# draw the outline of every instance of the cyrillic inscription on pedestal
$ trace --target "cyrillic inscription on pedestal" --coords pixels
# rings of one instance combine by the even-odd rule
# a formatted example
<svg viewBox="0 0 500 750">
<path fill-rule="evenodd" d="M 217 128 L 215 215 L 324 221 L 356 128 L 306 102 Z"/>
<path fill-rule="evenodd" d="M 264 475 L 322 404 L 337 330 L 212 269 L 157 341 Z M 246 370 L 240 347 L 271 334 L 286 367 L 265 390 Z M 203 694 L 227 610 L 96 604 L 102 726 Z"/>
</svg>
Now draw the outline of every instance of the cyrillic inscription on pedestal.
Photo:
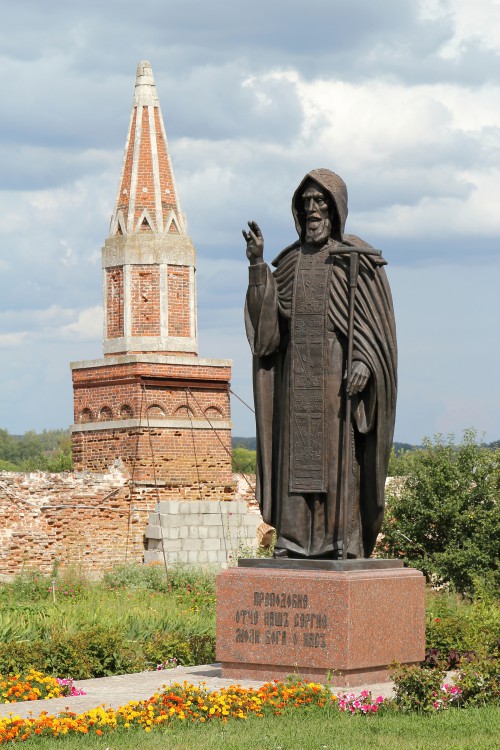
<svg viewBox="0 0 500 750">
<path fill-rule="evenodd" d="M 326 648 L 326 642 L 328 623 L 328 617 L 325 613 L 307 611 L 309 606 L 309 599 L 307 593 L 280 593 L 265 591 L 253 591 L 253 609 L 236 609 L 235 620 L 237 625 L 235 639 L 237 643 L 250 643 L 268 645 L 284 645 L 291 644 L 295 646 L 300 645 L 306 648 Z"/>
<path fill-rule="evenodd" d="M 336 684 L 353 685 L 388 679 L 387 668 L 394 659 L 403 663 L 415 663 L 424 658 L 425 629 L 425 587 L 423 575 L 417 570 L 401 569 L 347 572 L 279 570 L 240 568 L 223 571 L 218 578 L 217 601 L 217 659 L 222 662 L 222 675 L 233 678 L 272 679 L 295 671 L 309 679 L 324 679 L 333 672 Z"/>
</svg>

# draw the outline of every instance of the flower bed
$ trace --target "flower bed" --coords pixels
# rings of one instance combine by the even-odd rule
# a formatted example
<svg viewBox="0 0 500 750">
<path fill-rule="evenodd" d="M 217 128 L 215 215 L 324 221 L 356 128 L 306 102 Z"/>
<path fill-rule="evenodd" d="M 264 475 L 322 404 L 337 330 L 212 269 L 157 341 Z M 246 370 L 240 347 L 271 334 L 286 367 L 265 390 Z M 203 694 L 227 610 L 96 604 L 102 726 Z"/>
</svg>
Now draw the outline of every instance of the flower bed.
<svg viewBox="0 0 500 750">
<path fill-rule="evenodd" d="M 500 701 L 497 662 L 490 661 L 468 665 L 456 674 L 456 685 L 443 684 L 444 673 L 413 666 L 395 666 L 391 675 L 395 684 L 395 699 L 373 698 L 367 689 L 357 695 L 353 693 L 334 695 L 328 687 L 311 682 L 294 681 L 266 683 L 258 689 L 244 688 L 238 685 L 210 692 L 204 684 L 196 686 L 187 682 L 166 687 L 146 701 L 132 701 L 117 709 L 100 707 L 78 714 L 66 711 L 54 716 L 45 711 L 38 717 L 22 718 L 11 713 L 8 718 L 0 718 L 0 745 L 10 741 L 22 741 L 36 735 L 55 737 L 68 734 L 101 734 L 119 729 L 140 729 L 148 732 L 158 727 L 168 727 L 177 722 L 203 724 L 215 720 L 226 722 L 231 719 L 288 715 L 298 711 L 330 711 L 330 717 L 339 714 L 372 716 L 382 711 L 430 713 L 441 712 L 453 706 L 497 705 Z M 7 702 L 24 700 L 84 694 L 75 688 L 71 680 L 60 680 L 32 671 L 22 680 L 17 676 L 7 683 L 2 678 L 8 698 Z"/>
<path fill-rule="evenodd" d="M 12 741 L 23 741 L 34 735 L 59 736 L 71 733 L 100 735 L 118 728 L 140 728 L 147 732 L 157 727 L 165 727 L 179 721 L 202 724 L 215 720 L 226 721 L 231 718 L 244 720 L 249 717 L 280 716 L 289 711 L 301 710 L 323 710 L 331 708 L 350 713 L 375 713 L 384 701 L 381 696 L 373 700 L 368 692 L 363 693 L 359 705 L 348 696 L 336 697 L 327 687 L 313 683 L 292 682 L 286 683 L 276 681 L 264 684 L 260 689 L 245 689 L 237 685 L 224 689 L 209 692 L 204 685 L 197 686 L 187 683 L 170 686 L 146 701 L 132 701 L 116 710 L 109 708 L 99 707 L 80 714 L 66 712 L 54 716 L 45 711 L 38 717 L 23 719 L 14 715 L 0 719 L 0 744 Z"/>
<path fill-rule="evenodd" d="M 10 674 L 6 676 L 0 674 L 0 702 L 5 703 L 14 703 L 24 701 L 47 699 L 69 696 L 85 695 L 85 692 L 76 688 L 73 683 L 73 679 L 61 679 L 46 675 L 39 671 L 31 669 L 23 677 L 19 674 Z"/>
</svg>

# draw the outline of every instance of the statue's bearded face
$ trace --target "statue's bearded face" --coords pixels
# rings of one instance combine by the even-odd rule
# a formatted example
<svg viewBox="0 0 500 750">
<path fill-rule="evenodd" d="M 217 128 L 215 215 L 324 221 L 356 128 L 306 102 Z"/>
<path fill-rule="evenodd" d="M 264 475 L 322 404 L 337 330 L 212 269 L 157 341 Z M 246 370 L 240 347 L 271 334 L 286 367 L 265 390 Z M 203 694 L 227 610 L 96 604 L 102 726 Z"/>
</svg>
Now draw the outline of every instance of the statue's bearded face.
<svg viewBox="0 0 500 750">
<path fill-rule="evenodd" d="M 327 196 L 319 186 L 313 183 L 309 183 L 302 194 L 302 200 L 303 210 L 305 217 L 305 239 L 306 243 L 314 246 L 322 246 L 330 239 L 331 229 L 330 209 Z"/>
</svg>

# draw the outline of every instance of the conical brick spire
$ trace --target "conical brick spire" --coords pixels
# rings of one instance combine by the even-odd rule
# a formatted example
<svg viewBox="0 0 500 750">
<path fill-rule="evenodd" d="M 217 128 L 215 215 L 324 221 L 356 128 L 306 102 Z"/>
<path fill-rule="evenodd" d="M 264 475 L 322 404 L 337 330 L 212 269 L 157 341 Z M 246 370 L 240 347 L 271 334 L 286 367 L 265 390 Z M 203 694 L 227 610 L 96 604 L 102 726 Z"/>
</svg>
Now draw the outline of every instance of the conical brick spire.
<svg viewBox="0 0 500 750">
<path fill-rule="evenodd" d="M 103 251 L 105 326 L 104 349 L 106 355 L 145 352 L 196 354 L 198 346 L 196 314 L 195 249 L 188 235 L 175 184 L 166 135 L 150 62 L 143 61 L 138 64 L 133 105 L 118 196 L 111 224 L 111 230 Z"/>
<path fill-rule="evenodd" d="M 146 60 L 138 63 L 133 104 L 118 195 L 114 213 L 112 218 L 110 236 L 132 234 L 145 231 L 157 234 L 169 233 L 186 234 L 186 228 L 177 193 L 163 120 L 151 66 Z"/>
</svg>

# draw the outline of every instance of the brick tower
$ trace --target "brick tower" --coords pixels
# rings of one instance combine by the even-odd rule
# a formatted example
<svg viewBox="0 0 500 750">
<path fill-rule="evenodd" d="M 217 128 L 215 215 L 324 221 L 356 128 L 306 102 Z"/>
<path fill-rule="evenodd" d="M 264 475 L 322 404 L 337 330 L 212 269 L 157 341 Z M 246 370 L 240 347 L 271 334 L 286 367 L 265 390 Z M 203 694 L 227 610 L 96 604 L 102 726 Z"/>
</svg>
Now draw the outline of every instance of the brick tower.
<svg viewBox="0 0 500 750">
<path fill-rule="evenodd" d="M 160 487 L 162 497 L 224 499 L 232 494 L 230 402 L 229 398 L 230 360 L 198 358 L 196 295 L 196 258 L 177 193 L 163 121 L 150 63 L 138 63 L 135 92 L 118 195 L 108 237 L 102 252 L 104 311 L 104 359 L 71 363 L 74 393 L 73 457 L 75 469 L 102 473 L 120 462 L 135 483 Z"/>
</svg>

